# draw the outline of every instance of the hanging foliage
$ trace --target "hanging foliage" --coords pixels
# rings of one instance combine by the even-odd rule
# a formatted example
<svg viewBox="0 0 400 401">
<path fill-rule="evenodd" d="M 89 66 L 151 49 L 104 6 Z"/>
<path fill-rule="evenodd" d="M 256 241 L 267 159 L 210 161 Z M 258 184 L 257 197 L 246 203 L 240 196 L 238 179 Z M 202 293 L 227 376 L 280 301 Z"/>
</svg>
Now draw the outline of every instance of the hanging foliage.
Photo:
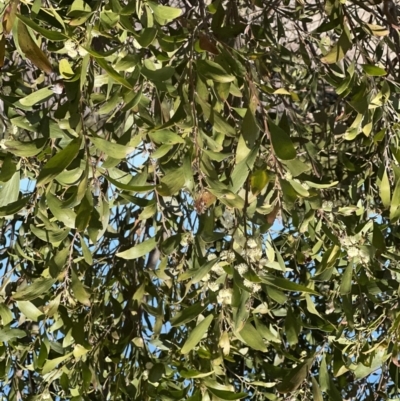
<svg viewBox="0 0 400 401">
<path fill-rule="evenodd" d="M 329 1 L 324 2 L 240 0 L 236 1 L 64 0 L 4 0 L 0 2 L 2 29 L 0 41 L 0 398 L 6 400 L 192 400 L 390 400 L 399 398 L 400 253 L 399 249 L 400 187 L 399 65 L 400 45 L 393 2 Z"/>
</svg>

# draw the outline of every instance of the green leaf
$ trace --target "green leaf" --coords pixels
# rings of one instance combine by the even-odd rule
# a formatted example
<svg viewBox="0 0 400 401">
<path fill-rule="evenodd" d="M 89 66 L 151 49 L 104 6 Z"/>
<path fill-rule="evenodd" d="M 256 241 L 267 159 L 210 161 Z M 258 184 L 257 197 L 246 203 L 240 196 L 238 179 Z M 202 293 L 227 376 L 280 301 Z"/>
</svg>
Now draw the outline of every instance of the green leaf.
<svg viewBox="0 0 400 401">
<path fill-rule="evenodd" d="M 281 383 L 279 383 L 276 387 L 279 393 L 290 393 L 295 391 L 304 381 L 307 377 L 312 365 L 314 360 L 313 358 L 309 358 L 290 371 L 284 378 Z"/>
<path fill-rule="evenodd" d="M 122 252 L 117 253 L 116 256 L 127 260 L 137 259 L 138 258 L 144 256 L 148 254 L 156 247 L 157 243 L 156 244 L 156 239 L 153 237 L 129 249 Z"/>
<path fill-rule="evenodd" d="M 287 312 L 287 314 L 285 320 L 285 332 L 287 340 L 290 346 L 294 346 L 299 343 L 298 342 L 298 337 L 300 332 L 300 328 L 295 315 L 294 314 L 292 308 L 288 307 Z"/>
<path fill-rule="evenodd" d="M 30 198 L 30 196 L 26 196 L 26 197 L 20 199 L 14 202 L 12 202 L 5 206 L 1 207 L 0 208 L 0 217 L 9 216 L 10 216 L 17 213 L 26 206 Z"/>
<path fill-rule="evenodd" d="M 208 188 L 209 192 L 211 193 L 219 200 L 224 204 L 232 208 L 243 209 L 244 205 L 244 199 L 229 190 L 220 190 L 212 188 Z M 243 173 L 243 170 L 237 170 L 239 174 L 237 175 L 238 179 L 236 181 L 237 186 L 239 182 L 239 177 L 241 180 L 245 180 L 248 174 L 247 168 Z"/>
<path fill-rule="evenodd" d="M 59 63 L 59 71 L 62 77 L 66 79 L 70 79 L 74 77 L 74 72 L 71 67 L 67 59 L 61 59 Z"/>
<path fill-rule="evenodd" d="M 234 320 L 235 326 L 234 324 L 234 329 L 236 332 L 240 332 L 243 328 L 248 319 L 250 312 L 248 301 L 250 297 L 250 293 L 247 291 L 242 291 L 240 297 L 239 305 L 238 306 L 236 315 Z"/>
<path fill-rule="evenodd" d="M 152 159 L 157 159 L 161 158 L 167 154 L 173 147 L 173 145 L 162 145 L 158 147 L 157 150 L 152 153 L 151 156 Z"/>
<path fill-rule="evenodd" d="M 353 267 L 352 263 L 349 263 L 345 270 L 344 275 L 343 273 L 342 280 L 340 286 L 340 294 L 343 295 L 349 294 L 351 291 L 352 281 Z"/>
<path fill-rule="evenodd" d="M 160 5 L 152 1 L 147 1 L 148 6 L 150 7 L 154 14 L 160 24 L 163 24 L 163 21 L 171 21 L 177 18 L 181 15 L 182 11 L 180 9 L 172 7 Z"/>
<path fill-rule="evenodd" d="M 367 64 L 363 64 L 362 67 L 365 73 L 370 76 L 383 76 L 387 75 L 387 73 L 385 69 L 375 66 Z"/>
<path fill-rule="evenodd" d="M 80 237 L 80 241 L 82 249 L 82 252 L 86 263 L 90 266 L 94 265 L 93 264 L 93 257 L 91 252 L 88 246 L 85 241 L 85 240 L 81 235 Z"/>
<path fill-rule="evenodd" d="M 400 178 L 398 178 L 396 182 L 395 188 L 391 199 L 390 210 L 390 218 L 393 222 L 393 219 L 395 219 L 397 215 L 397 209 L 399 208 L 400 204 Z"/>
<path fill-rule="evenodd" d="M 124 86 L 125 87 L 131 90 L 133 90 L 133 88 L 131 84 L 112 67 L 103 58 L 95 56 L 96 61 L 102 69 L 104 69 L 109 76 L 117 82 Z"/>
<path fill-rule="evenodd" d="M 326 361 L 326 355 L 324 354 L 321 361 L 320 365 L 319 374 L 320 389 L 325 392 L 329 389 L 330 384 L 329 379 L 329 374 Z"/>
<path fill-rule="evenodd" d="M 250 179 L 250 187 L 253 194 L 254 195 L 258 194 L 264 189 L 268 182 L 268 176 L 267 171 L 263 170 L 256 170 L 251 174 Z"/>
<path fill-rule="evenodd" d="M 266 352 L 267 348 L 263 341 L 262 337 L 255 327 L 249 322 L 251 321 L 247 321 L 243 327 L 236 335 L 243 340 L 243 342 L 252 348 L 259 351 Z"/>
<path fill-rule="evenodd" d="M 311 378 L 312 382 L 312 387 L 313 401 L 323 401 L 323 396 L 320 388 L 318 383 L 316 379 L 312 376 Z"/>
<path fill-rule="evenodd" d="M 387 352 L 387 347 L 381 344 L 372 354 L 371 360 L 368 363 L 368 365 L 361 363 L 358 364 L 354 372 L 355 377 L 358 381 L 358 379 L 362 379 L 366 377 L 372 373 L 380 368 L 383 364 L 390 356 Z"/>
<path fill-rule="evenodd" d="M 13 317 L 12 313 L 10 309 L 6 304 L 2 303 L 0 303 L 0 316 L 2 320 L 2 325 L 5 326 L 6 326 L 13 321 Z"/>
<path fill-rule="evenodd" d="M 373 228 L 373 233 L 372 244 L 374 247 L 382 252 L 386 250 L 386 245 L 384 235 L 383 235 L 379 225 L 376 223 L 374 223 Z"/>
<path fill-rule="evenodd" d="M 34 304 L 28 301 L 17 301 L 17 306 L 20 311 L 29 319 L 36 322 L 37 321 L 42 317 L 44 316 L 43 312 L 38 309 Z"/>
<path fill-rule="evenodd" d="M 88 226 L 90 221 L 93 208 L 93 197 L 90 188 L 88 188 L 85 194 L 81 200 L 80 204 L 78 208 L 75 220 L 75 225 L 77 230 L 81 232 L 85 231 Z"/>
<path fill-rule="evenodd" d="M 82 141 L 82 136 L 74 139 L 63 149 L 54 155 L 43 167 L 37 179 L 38 185 L 44 185 L 50 182 L 62 172 L 70 165 L 77 155 L 79 151 Z"/>
<path fill-rule="evenodd" d="M 25 331 L 18 329 L 14 329 L 9 327 L 5 327 L 1 329 L 0 330 L 0 342 L 8 342 L 11 340 L 18 338 L 22 338 L 27 336 L 27 334 Z"/>
<path fill-rule="evenodd" d="M 391 197 L 390 184 L 386 170 L 385 168 L 384 171 L 379 188 L 380 196 L 383 204 L 385 208 L 389 209 L 391 202 Z"/>
<path fill-rule="evenodd" d="M 371 32 L 371 34 L 378 37 L 385 36 L 389 35 L 390 32 L 386 27 L 374 24 L 366 24 Z"/>
<path fill-rule="evenodd" d="M 310 181 L 305 181 L 305 182 L 309 187 L 319 189 L 324 189 L 331 188 L 337 185 L 338 183 L 338 181 L 336 181 L 328 183 L 318 183 Z"/>
<path fill-rule="evenodd" d="M 207 305 L 203 302 L 198 302 L 186 308 L 182 309 L 183 310 L 179 312 L 170 320 L 171 326 L 175 327 L 186 324 L 194 319 L 203 312 Z"/>
<path fill-rule="evenodd" d="M 216 389 L 208 386 L 208 390 L 215 396 L 222 400 L 238 400 L 244 398 L 248 396 L 248 394 L 243 392 L 237 393 L 232 392 L 223 390 Z"/>
<path fill-rule="evenodd" d="M 44 375 L 52 371 L 61 363 L 65 361 L 70 358 L 73 354 L 73 352 L 71 352 L 63 356 L 49 360 L 46 361 L 43 366 L 41 373 Z"/>
<path fill-rule="evenodd" d="M 210 79 L 216 82 L 225 83 L 234 81 L 235 77 L 232 75 L 227 73 L 223 67 L 217 63 L 210 60 L 198 60 L 196 64 L 198 73 L 206 79 Z"/>
<path fill-rule="evenodd" d="M 138 43 L 139 43 L 141 47 L 146 48 L 152 44 L 156 37 L 157 33 L 157 29 L 154 27 L 150 27 L 148 28 L 144 28 L 139 35 L 136 36 L 136 39 Z"/>
<path fill-rule="evenodd" d="M 0 186 L 0 207 L 4 207 L 9 205 L 18 201 L 20 186 L 20 173 L 18 170 L 7 182 Z"/>
<path fill-rule="evenodd" d="M 307 306 L 307 310 L 311 313 L 320 317 L 321 318 L 322 318 L 320 314 L 316 308 L 314 303 L 311 297 L 311 296 L 306 293 L 305 296 Z"/>
<path fill-rule="evenodd" d="M 69 228 L 48 230 L 42 229 L 41 229 L 31 224 L 29 227 L 33 234 L 37 237 L 43 241 L 47 243 L 48 242 L 56 246 L 60 245 L 61 242 L 68 236 L 69 232 Z"/>
<path fill-rule="evenodd" d="M 163 82 L 168 80 L 175 74 L 175 70 L 173 68 L 169 67 L 165 67 L 157 69 L 151 69 L 144 66 L 141 70 L 141 73 L 148 79 L 155 82 Z"/>
<path fill-rule="evenodd" d="M 186 354 L 190 352 L 192 349 L 196 347 L 203 337 L 207 331 L 214 317 L 211 313 L 203 320 L 192 330 L 187 339 L 181 350 L 181 354 Z"/>
<path fill-rule="evenodd" d="M 205 275 L 209 273 L 212 268 L 219 260 L 220 259 L 214 259 L 212 260 L 207 262 L 198 268 L 196 269 L 190 270 L 181 275 L 179 278 L 180 281 L 189 278 L 191 278 L 191 284 L 195 284 L 201 281 L 201 280 Z"/>
<path fill-rule="evenodd" d="M 293 188 L 297 193 L 299 195 L 302 197 L 309 197 L 310 195 L 309 191 L 304 188 L 301 184 L 296 181 L 292 180 L 290 180 L 288 181 Z"/>
<path fill-rule="evenodd" d="M 2 164 L 0 172 L 0 183 L 3 183 L 9 181 L 14 175 L 17 171 L 17 166 L 12 160 L 12 155 L 8 154 Z"/>
<path fill-rule="evenodd" d="M 202 100 L 200 96 L 196 96 L 196 101 L 201 107 L 205 117 L 214 127 L 217 131 L 229 136 L 236 136 L 236 132 L 235 128 L 230 125 L 221 114 L 216 111 L 206 102 Z"/>
<path fill-rule="evenodd" d="M 336 63 L 342 60 L 345 56 L 348 50 L 352 47 L 351 37 L 348 26 L 344 25 L 342 34 L 339 39 L 339 40 L 325 56 L 320 59 L 324 63 L 331 64 Z"/>
<path fill-rule="evenodd" d="M 119 21 L 119 14 L 112 12 L 113 11 L 102 10 L 102 12 L 100 14 L 100 19 L 102 24 L 108 29 L 115 27 L 115 26 Z"/>
<path fill-rule="evenodd" d="M 253 167 L 259 151 L 259 146 L 254 146 L 247 156 L 236 165 L 232 173 L 231 178 L 231 189 L 233 193 L 237 193 L 243 186 L 249 175 L 249 174 Z M 228 193 L 227 195 L 228 199 L 229 197 Z"/>
<path fill-rule="evenodd" d="M 120 160 L 124 159 L 129 153 L 131 153 L 135 148 L 124 145 L 117 144 L 104 139 L 95 137 L 91 137 L 90 139 L 99 150 L 116 159 Z"/>
<path fill-rule="evenodd" d="M 185 184 L 185 177 L 182 173 L 182 168 L 178 168 L 168 171 L 166 174 L 161 180 L 160 184 L 157 185 L 156 189 L 159 195 L 164 196 L 172 196 L 176 194 Z"/>
<path fill-rule="evenodd" d="M 167 130 L 157 130 L 159 131 L 154 131 L 149 133 L 149 138 L 156 143 L 166 145 L 171 145 L 181 143 L 185 143 L 185 140 L 177 134 L 171 131 Z"/>
<path fill-rule="evenodd" d="M 46 101 L 54 95 L 54 94 L 53 90 L 47 87 L 46 87 L 32 93 L 21 99 L 20 98 L 20 103 L 24 106 L 30 107 L 38 103 L 40 103 Z"/>
<path fill-rule="evenodd" d="M 296 151 L 292 142 L 289 135 L 281 128 L 275 124 L 271 121 L 268 123 L 271 139 L 273 149 L 277 157 L 282 160 L 290 160 L 296 158 Z"/>
<path fill-rule="evenodd" d="M 71 228 L 75 228 L 75 224 L 76 214 L 72 209 L 68 209 L 64 208 L 62 202 L 55 196 L 48 192 L 46 196 L 47 203 L 51 212 L 57 220 L 65 224 L 65 226 Z"/>
<path fill-rule="evenodd" d="M 272 275 L 263 275 L 265 276 L 260 275 L 260 278 L 262 282 L 272 285 L 283 290 L 285 290 L 293 292 L 303 292 L 312 294 L 317 295 L 321 295 L 316 291 L 303 285 L 298 284 L 291 281 L 285 278 L 270 276 Z"/>
<path fill-rule="evenodd" d="M 24 22 L 25 24 L 44 37 L 52 41 L 64 41 L 69 37 L 59 32 L 46 29 L 42 27 L 29 18 L 25 16 L 20 14 L 16 14 L 17 18 Z"/>
<path fill-rule="evenodd" d="M 89 292 L 87 292 L 73 268 L 71 268 L 71 285 L 75 298 L 81 303 L 86 306 L 90 306 L 91 305 Z"/>
<path fill-rule="evenodd" d="M 154 190 L 154 186 L 152 185 L 144 185 L 142 186 L 138 185 L 134 185 L 124 184 L 118 181 L 109 176 L 105 176 L 107 180 L 118 188 L 126 191 L 135 192 L 148 192 Z"/>
<path fill-rule="evenodd" d="M 246 112 L 245 116 L 242 123 L 241 130 L 246 145 L 249 149 L 253 148 L 259 136 L 260 130 L 257 124 L 256 119 L 251 107 L 249 107 Z"/>
<path fill-rule="evenodd" d="M 13 299 L 17 301 L 19 300 L 26 301 L 30 301 L 35 299 L 48 292 L 55 283 L 57 279 L 49 278 L 44 278 L 42 277 L 35 280 L 28 286 L 22 289 L 17 290 L 12 296 Z"/>
<path fill-rule="evenodd" d="M 26 157 L 30 157 L 35 156 L 40 153 L 43 149 L 47 141 L 47 138 L 40 138 L 28 142 L 12 141 L 12 140 L 4 142 L 4 146 L 8 151 L 17 156 Z"/>
<path fill-rule="evenodd" d="M 184 378 L 189 379 L 194 378 L 198 378 L 207 377 L 215 373 L 214 371 L 208 372 L 202 373 L 204 372 L 200 372 L 193 370 L 185 371 L 187 370 L 182 370 L 180 373 L 180 375 Z"/>
</svg>

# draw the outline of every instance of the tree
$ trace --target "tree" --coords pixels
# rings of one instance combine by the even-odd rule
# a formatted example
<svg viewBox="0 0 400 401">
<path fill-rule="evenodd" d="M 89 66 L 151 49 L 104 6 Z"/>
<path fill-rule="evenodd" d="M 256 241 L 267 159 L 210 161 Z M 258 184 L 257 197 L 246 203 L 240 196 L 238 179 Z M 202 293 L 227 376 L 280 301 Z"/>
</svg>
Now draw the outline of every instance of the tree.
<svg viewBox="0 0 400 401">
<path fill-rule="evenodd" d="M 400 217 L 399 39 L 393 3 L 329 0 L 325 2 L 241 0 L 184 0 L 178 3 L 144 0 L 42 1 L 1 1 L 3 31 L 0 42 L 1 85 L 0 214 L 1 218 L 0 357 L 0 390 L 4 400 L 309 400 L 382 400 L 399 398 L 400 261 L 398 221 Z"/>
</svg>

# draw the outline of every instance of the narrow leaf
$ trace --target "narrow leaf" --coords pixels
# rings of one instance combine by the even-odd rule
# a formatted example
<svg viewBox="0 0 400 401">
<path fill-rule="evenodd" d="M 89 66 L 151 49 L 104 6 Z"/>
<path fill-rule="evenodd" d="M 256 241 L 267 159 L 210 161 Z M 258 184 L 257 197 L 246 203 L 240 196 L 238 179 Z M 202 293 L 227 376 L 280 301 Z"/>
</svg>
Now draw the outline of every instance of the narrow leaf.
<svg viewBox="0 0 400 401">
<path fill-rule="evenodd" d="M 317 381 L 314 377 L 311 378 L 312 382 L 312 387 L 313 401 L 323 401 L 323 397 L 322 392 Z"/>
<path fill-rule="evenodd" d="M 22 289 L 16 291 L 12 296 L 13 299 L 16 300 L 30 301 L 35 299 L 48 292 L 53 285 L 57 281 L 52 278 L 39 278 L 34 281 L 28 286 Z"/>
<path fill-rule="evenodd" d="M 52 67 L 50 62 L 44 52 L 40 49 L 32 38 L 25 24 L 19 19 L 17 24 L 18 34 L 18 43 L 21 50 L 28 59 L 40 69 L 45 72 L 49 74 L 52 72 Z"/>
<path fill-rule="evenodd" d="M 309 358 L 292 370 L 284 377 L 283 381 L 276 386 L 278 392 L 283 393 L 289 393 L 294 391 L 303 383 L 306 378 L 313 363 L 313 358 Z"/>
<path fill-rule="evenodd" d="M 71 269 L 71 285 L 75 298 L 81 303 L 86 306 L 90 306 L 91 304 L 90 300 L 90 296 L 79 279 L 79 278 L 74 270 L 75 269 Z"/>
<path fill-rule="evenodd" d="M 68 167 L 78 154 L 81 144 L 82 140 L 81 136 L 72 140 L 65 148 L 60 151 L 47 162 L 40 172 L 38 179 L 38 185 L 44 185 L 50 182 Z"/>
<path fill-rule="evenodd" d="M 20 311 L 29 319 L 36 322 L 37 321 L 44 315 L 42 311 L 41 311 L 32 303 L 28 301 L 17 301 L 17 306 Z"/>
<path fill-rule="evenodd" d="M 47 360 L 43 366 L 42 371 L 41 373 L 44 375 L 52 371 L 61 363 L 65 361 L 70 358 L 73 354 L 73 352 L 72 352 L 63 356 L 49 360 Z"/>
<path fill-rule="evenodd" d="M 269 129 L 271 137 L 272 146 L 277 157 L 282 160 L 290 160 L 296 158 L 296 151 L 292 142 L 289 135 L 281 128 L 275 124 L 271 121 L 269 121 Z"/>
<path fill-rule="evenodd" d="M 206 307 L 206 303 L 198 302 L 186 308 L 185 308 L 174 316 L 170 321 L 172 326 L 175 327 L 185 324 L 193 320 L 194 319 L 203 312 Z"/>
<path fill-rule="evenodd" d="M 122 252 L 117 253 L 116 256 L 127 260 L 137 259 L 138 258 L 148 254 L 149 253 L 156 247 L 156 239 L 153 237 L 129 249 Z"/>
<path fill-rule="evenodd" d="M 14 329 L 9 327 L 5 327 L 1 329 L 0 330 L 0 342 L 7 342 L 16 338 L 22 338 L 26 336 L 28 334 L 24 331 L 19 329 Z"/>
<path fill-rule="evenodd" d="M 186 354 L 190 352 L 201 340 L 204 335 L 207 331 L 214 317 L 211 313 L 199 324 L 193 329 L 182 348 L 181 351 L 182 354 Z"/>
<path fill-rule="evenodd" d="M 47 100 L 54 95 L 53 91 L 47 87 L 34 92 L 27 96 L 21 99 L 20 98 L 20 103 L 25 106 L 29 107 Z"/>
<path fill-rule="evenodd" d="M 259 351 L 266 352 L 267 348 L 263 340 L 261 335 L 257 330 L 250 322 L 251 321 L 247 321 L 246 323 L 240 331 L 240 332 L 236 333 L 237 336 L 241 338 L 244 342 L 246 344 L 252 348 Z"/>
</svg>

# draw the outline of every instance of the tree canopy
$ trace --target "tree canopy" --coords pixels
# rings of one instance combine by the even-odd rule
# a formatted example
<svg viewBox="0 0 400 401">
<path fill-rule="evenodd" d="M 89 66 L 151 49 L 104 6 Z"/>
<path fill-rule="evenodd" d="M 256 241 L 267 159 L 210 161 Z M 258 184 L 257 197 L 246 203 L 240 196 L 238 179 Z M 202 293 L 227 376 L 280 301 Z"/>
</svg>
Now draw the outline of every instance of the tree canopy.
<svg viewBox="0 0 400 401">
<path fill-rule="evenodd" d="M 394 4 L 390 1 L 316 0 L 183 0 L 174 2 L 150 0 L 1 0 L 2 32 L 0 42 L 0 243 L 0 398 L 9 401 L 26 400 L 167 400 L 215 401 L 220 400 L 399 400 L 400 295 L 400 117 L 399 113 L 400 41 Z"/>
</svg>

